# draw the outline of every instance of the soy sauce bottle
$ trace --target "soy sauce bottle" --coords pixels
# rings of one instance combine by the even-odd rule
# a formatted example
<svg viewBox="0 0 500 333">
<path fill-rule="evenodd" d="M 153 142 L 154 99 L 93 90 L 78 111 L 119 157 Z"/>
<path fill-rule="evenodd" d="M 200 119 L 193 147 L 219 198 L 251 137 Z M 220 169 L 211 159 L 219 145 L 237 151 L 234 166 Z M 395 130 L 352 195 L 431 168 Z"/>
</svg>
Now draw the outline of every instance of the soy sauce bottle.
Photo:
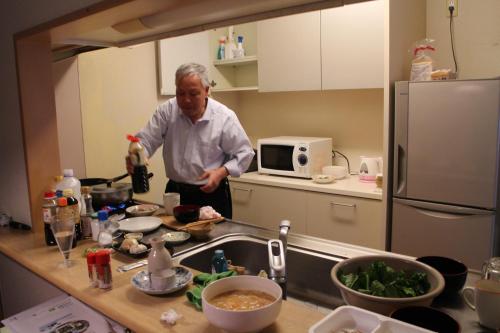
<svg viewBox="0 0 500 333">
<path fill-rule="evenodd" d="M 141 144 L 139 138 L 131 135 L 127 135 L 127 138 L 130 142 L 128 151 L 130 160 L 134 168 L 134 172 L 132 175 L 132 185 L 134 193 L 145 193 L 149 191 L 149 187 L 148 172 L 146 165 L 146 158 L 144 148 Z"/>
</svg>

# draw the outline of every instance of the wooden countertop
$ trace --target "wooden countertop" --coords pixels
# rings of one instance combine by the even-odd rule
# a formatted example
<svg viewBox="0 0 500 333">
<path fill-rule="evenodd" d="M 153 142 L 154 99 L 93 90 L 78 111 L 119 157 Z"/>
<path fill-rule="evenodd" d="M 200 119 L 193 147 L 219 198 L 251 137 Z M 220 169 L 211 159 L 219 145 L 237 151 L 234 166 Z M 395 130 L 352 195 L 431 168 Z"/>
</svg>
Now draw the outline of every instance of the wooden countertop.
<svg viewBox="0 0 500 333">
<path fill-rule="evenodd" d="M 187 288 L 169 295 L 155 296 L 145 294 L 137 290 L 131 285 L 130 280 L 140 269 L 122 273 L 116 271 L 117 266 L 136 261 L 117 253 L 112 256 L 113 289 L 105 290 L 89 287 L 86 260 L 82 256 L 84 248 L 96 245 L 92 240 L 79 241 L 77 247 L 73 249 L 70 258 L 76 261 L 75 266 L 68 268 L 58 268 L 57 263 L 62 261 L 63 257 L 56 246 L 49 247 L 45 245 L 43 234 L 37 234 L 28 231 L 14 230 L 10 228 L 0 228 L 0 251 L 4 254 L 62 290 L 85 303 L 100 312 L 136 332 L 159 332 L 163 331 L 178 332 L 214 333 L 222 331 L 209 324 L 204 315 L 188 303 L 185 294 Z M 306 332 L 310 326 L 324 317 L 322 313 L 295 303 L 283 301 L 281 312 L 276 322 L 261 332 Z M 161 313 L 171 308 L 184 316 L 170 329 L 159 321 Z M 198 271 L 192 270 L 194 275 Z"/>
<path fill-rule="evenodd" d="M 360 182 L 357 175 L 351 175 L 343 179 L 337 180 L 329 184 L 319 184 L 314 182 L 310 179 L 306 179 L 272 175 L 260 174 L 256 172 L 243 173 L 240 177 L 232 177 L 228 178 L 233 182 L 238 183 L 246 183 L 280 187 L 301 190 L 349 196 L 365 198 L 378 200 L 382 200 L 382 190 L 376 188 L 376 184 L 373 182 Z"/>
</svg>

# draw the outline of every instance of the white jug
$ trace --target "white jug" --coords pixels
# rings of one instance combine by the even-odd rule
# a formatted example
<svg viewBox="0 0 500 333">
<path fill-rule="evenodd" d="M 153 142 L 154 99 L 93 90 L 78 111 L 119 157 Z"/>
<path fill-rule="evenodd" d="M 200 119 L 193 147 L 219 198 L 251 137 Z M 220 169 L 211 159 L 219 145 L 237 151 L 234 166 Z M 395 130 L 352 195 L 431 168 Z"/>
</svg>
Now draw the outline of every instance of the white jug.
<svg viewBox="0 0 500 333">
<path fill-rule="evenodd" d="M 367 182 L 374 182 L 377 174 L 382 172 L 382 157 L 369 157 L 361 156 L 360 158 L 361 160 L 359 172 L 359 180 Z"/>
</svg>

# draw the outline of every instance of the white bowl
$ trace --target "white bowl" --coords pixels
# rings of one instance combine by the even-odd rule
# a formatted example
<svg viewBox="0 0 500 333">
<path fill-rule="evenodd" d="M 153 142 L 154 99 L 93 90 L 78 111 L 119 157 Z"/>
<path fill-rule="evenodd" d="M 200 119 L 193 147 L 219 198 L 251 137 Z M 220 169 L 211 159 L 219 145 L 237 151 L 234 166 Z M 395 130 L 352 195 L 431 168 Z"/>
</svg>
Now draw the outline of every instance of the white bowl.
<svg viewBox="0 0 500 333">
<path fill-rule="evenodd" d="M 257 332 L 270 325 L 274 322 L 280 313 L 282 298 L 282 291 L 280 286 L 271 280 L 255 276 L 245 275 L 240 275 L 221 279 L 214 282 L 205 287 L 202 292 L 202 302 L 203 312 L 210 323 L 219 328 L 228 332 L 240 333 Z M 218 308 L 208 302 L 216 296 L 220 294 L 233 290 L 252 290 L 265 292 L 277 299 L 269 305 L 253 310 L 241 311 L 234 311 Z"/>
<path fill-rule="evenodd" d="M 154 213 L 159 209 L 159 205 L 149 204 L 141 204 L 139 205 L 131 206 L 126 209 L 126 212 L 135 217 L 146 216 L 150 216 Z"/>
<path fill-rule="evenodd" d="M 428 306 L 432 303 L 433 299 L 441 293 L 444 287 L 444 278 L 437 270 L 427 265 L 417 261 L 394 256 L 384 255 L 367 255 L 352 258 L 341 261 L 334 266 L 331 271 L 331 276 L 334 283 L 340 291 L 345 303 L 385 315 L 389 315 L 393 311 L 402 307 L 415 305 L 422 306 Z M 357 272 L 360 268 L 364 270 L 375 261 L 382 261 L 392 268 L 397 271 L 420 272 L 425 272 L 431 288 L 423 295 L 412 297 L 387 297 L 375 296 L 363 293 L 350 288 L 343 284 L 338 278 L 339 270 L 346 274 Z"/>
</svg>

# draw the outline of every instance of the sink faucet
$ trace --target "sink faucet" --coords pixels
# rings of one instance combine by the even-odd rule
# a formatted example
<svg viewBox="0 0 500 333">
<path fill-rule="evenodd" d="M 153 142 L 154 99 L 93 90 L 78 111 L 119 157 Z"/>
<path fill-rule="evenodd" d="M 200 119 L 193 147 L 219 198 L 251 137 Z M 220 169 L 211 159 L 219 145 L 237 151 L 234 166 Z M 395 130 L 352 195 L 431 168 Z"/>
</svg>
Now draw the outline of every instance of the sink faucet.
<svg viewBox="0 0 500 333">
<path fill-rule="evenodd" d="M 272 239 L 268 241 L 268 251 L 270 270 L 269 278 L 279 284 L 282 289 L 282 298 L 285 300 L 287 296 L 287 291 L 286 260 L 287 238 L 288 232 L 290 228 L 290 221 L 284 219 L 280 224 L 279 235 L 279 239 Z"/>
</svg>

